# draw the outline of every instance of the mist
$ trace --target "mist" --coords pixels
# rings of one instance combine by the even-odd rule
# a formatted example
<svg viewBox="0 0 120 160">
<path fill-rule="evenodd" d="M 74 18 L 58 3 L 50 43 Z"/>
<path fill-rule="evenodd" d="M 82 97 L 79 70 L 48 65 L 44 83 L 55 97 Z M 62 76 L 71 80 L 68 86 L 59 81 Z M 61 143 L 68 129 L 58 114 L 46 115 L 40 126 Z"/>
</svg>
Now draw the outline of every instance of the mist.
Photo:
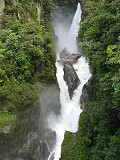
<svg viewBox="0 0 120 160">
<path fill-rule="evenodd" d="M 60 53 L 65 47 L 67 48 L 68 52 L 73 53 L 78 53 L 78 49 L 76 41 L 78 35 L 79 23 L 81 19 L 81 16 L 78 16 L 81 14 L 81 10 L 77 10 L 75 14 L 75 15 L 72 13 L 67 14 L 67 17 L 66 15 L 63 11 L 58 8 L 55 15 L 54 19 L 53 26 L 55 32 L 56 38 L 57 36 L 56 41 L 56 53 Z M 80 4 L 78 4 L 79 9 L 80 8 Z"/>
</svg>

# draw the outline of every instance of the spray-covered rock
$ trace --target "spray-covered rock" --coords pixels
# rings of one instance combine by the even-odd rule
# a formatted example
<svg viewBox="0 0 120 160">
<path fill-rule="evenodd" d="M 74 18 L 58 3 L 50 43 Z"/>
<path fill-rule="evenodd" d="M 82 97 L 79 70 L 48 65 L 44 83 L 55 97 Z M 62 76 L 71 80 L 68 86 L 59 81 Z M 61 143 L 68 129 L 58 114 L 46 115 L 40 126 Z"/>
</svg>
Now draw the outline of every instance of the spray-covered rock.
<svg viewBox="0 0 120 160">
<path fill-rule="evenodd" d="M 70 98 L 71 99 L 72 99 L 74 91 L 78 86 L 80 83 L 80 79 L 79 79 L 73 66 L 70 62 L 65 62 L 63 70 L 64 70 L 64 79 L 66 83 L 68 86 L 68 90 Z"/>
</svg>

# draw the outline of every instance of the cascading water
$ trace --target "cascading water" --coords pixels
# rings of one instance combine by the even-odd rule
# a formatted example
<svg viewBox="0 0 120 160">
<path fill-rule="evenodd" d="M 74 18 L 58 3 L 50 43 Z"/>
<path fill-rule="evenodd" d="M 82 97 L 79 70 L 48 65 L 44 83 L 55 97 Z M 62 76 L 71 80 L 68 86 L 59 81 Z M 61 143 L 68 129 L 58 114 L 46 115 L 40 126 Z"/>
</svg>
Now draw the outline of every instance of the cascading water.
<svg viewBox="0 0 120 160">
<path fill-rule="evenodd" d="M 63 65 L 56 61 L 57 74 L 56 72 L 56 74 L 59 85 L 60 91 L 61 112 L 61 114 L 57 117 L 54 115 L 50 115 L 48 119 L 49 127 L 56 132 L 56 136 L 57 136 L 56 140 L 56 144 L 48 159 L 49 160 L 50 160 L 53 155 L 54 159 L 53 157 L 54 160 L 59 160 L 59 159 L 61 155 L 61 145 L 64 138 L 64 135 L 66 131 L 75 132 L 78 130 L 78 124 L 79 116 L 82 111 L 80 108 L 80 97 L 82 93 L 82 89 L 85 83 L 87 82 L 91 75 L 90 73 L 88 64 L 86 62 L 84 57 L 81 57 L 76 64 L 73 65 L 74 68 L 81 82 L 77 89 L 74 92 L 74 94 L 71 101 L 68 91 L 68 87 L 65 82 L 63 78 L 64 74 L 63 69 Z M 69 32 L 68 30 L 65 26 L 63 18 L 61 22 L 60 19 L 56 17 L 55 25 L 54 26 L 55 34 L 57 35 L 58 39 L 56 47 L 56 52 L 60 53 L 59 52 L 66 47 L 69 52 L 72 53 L 77 53 L 77 47 L 76 38 L 78 35 L 79 23 L 81 19 L 81 10 L 79 2 L 78 5 L 77 10 L 73 19 Z M 59 57 L 57 54 L 57 59 L 58 61 Z"/>
<path fill-rule="evenodd" d="M 69 52 L 73 53 L 77 53 L 78 49 L 76 41 L 76 39 L 78 36 L 79 24 L 81 20 L 81 8 L 79 3 L 78 2 L 77 10 L 73 19 L 72 24 L 69 31 L 68 37 L 68 41 L 67 46 L 66 46 Z"/>
</svg>

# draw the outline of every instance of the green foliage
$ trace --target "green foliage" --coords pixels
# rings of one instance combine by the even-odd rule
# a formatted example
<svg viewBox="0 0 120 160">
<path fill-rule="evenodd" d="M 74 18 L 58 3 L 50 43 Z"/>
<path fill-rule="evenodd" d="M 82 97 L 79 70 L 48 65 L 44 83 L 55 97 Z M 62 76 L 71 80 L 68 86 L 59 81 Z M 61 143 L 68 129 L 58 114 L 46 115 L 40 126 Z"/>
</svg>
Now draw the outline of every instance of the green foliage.
<svg viewBox="0 0 120 160">
<path fill-rule="evenodd" d="M 16 118 L 16 116 L 15 115 L 10 113 L 6 108 L 3 108 L 0 112 L 0 129 L 4 127 L 5 125 L 9 125 L 14 122 L 15 122 Z"/>
<path fill-rule="evenodd" d="M 55 1 L 57 0 L 41 0 L 41 4 L 44 9 L 43 10 L 43 14 L 45 22 L 46 21 L 50 20 L 54 12 L 55 5 Z"/>
<path fill-rule="evenodd" d="M 63 141 L 62 148 L 62 152 L 61 159 L 64 160 L 70 160 L 74 158 L 74 153 L 73 155 L 72 151 L 75 146 L 74 143 L 75 145 L 76 139 L 75 134 L 69 133 L 71 132 L 66 132 L 65 135 L 64 139 L 66 140 Z M 69 153 L 68 150 L 68 146 L 69 148 Z"/>
<path fill-rule="evenodd" d="M 54 82 L 56 78 L 55 75 L 55 57 L 54 42 L 54 38 L 52 29 L 50 19 L 46 19 L 42 14 L 44 10 L 49 18 L 51 16 L 52 8 L 54 8 L 54 4 L 52 0 L 46 1 L 20 0 L 18 1 L 14 1 L 13 4 L 6 3 L 2 25 L 2 29 L 0 33 L 0 83 L 1 87 L 0 94 L 0 109 L 7 108 L 8 112 L 15 113 L 19 111 L 27 109 L 32 106 L 32 104 L 37 98 L 37 94 L 36 89 L 33 84 L 37 81 L 41 81 L 45 83 L 50 83 Z M 40 8 L 40 14 L 38 18 L 37 4 Z M 3 112 L 0 112 L 1 117 Z M 50 9 L 48 13 L 47 9 Z M 10 119 L 11 114 L 8 118 Z"/>
<path fill-rule="evenodd" d="M 0 104 L 1 108 L 4 107 L 8 108 L 8 110 L 12 111 L 16 109 L 17 110 L 24 110 L 30 107 L 37 98 L 37 94 L 36 89 L 33 85 L 28 83 L 20 84 L 15 84 L 17 83 L 13 80 L 12 80 L 5 85 L 1 87 L 1 91 L 0 92 L 1 96 L 1 100 Z"/>
<path fill-rule="evenodd" d="M 44 75 L 48 74 L 48 70 L 50 66 L 53 74 L 49 74 L 50 80 L 54 80 L 55 78 L 54 74 L 55 72 L 55 67 L 53 64 L 55 61 L 55 54 L 53 40 L 52 32 L 50 24 L 49 25 L 47 21 L 48 27 L 44 23 L 40 25 L 38 21 L 34 20 L 24 22 L 24 24 L 19 21 L 23 19 L 18 20 L 16 16 L 14 16 L 9 12 L 7 11 L 7 7 L 10 9 L 10 6 L 7 6 L 6 9 L 6 14 L 4 18 L 3 23 L 4 28 L 1 33 L 0 36 L 1 41 L 0 45 L 1 49 L 0 48 L 1 54 L 1 65 L 2 63 L 1 70 L 2 74 L 5 73 L 4 80 L 0 80 L 3 82 L 4 81 L 6 76 L 9 80 L 11 77 L 15 79 L 19 82 L 28 82 L 36 77 L 36 73 L 38 75 L 39 72 L 41 78 L 45 76 Z M 29 12 L 29 7 L 34 4 L 31 2 L 21 1 L 15 4 L 18 6 L 20 2 L 22 8 L 24 12 Z M 49 78 L 45 80 L 47 81 L 48 80 L 49 82 Z M 34 18 L 33 17 L 32 14 L 30 17 Z M 13 7 L 11 5 L 11 8 L 15 8 Z M 31 11 L 35 13 L 37 12 L 33 11 Z"/>
<path fill-rule="evenodd" d="M 2 50 L 2 56 L 4 56 L 1 60 L 3 65 L 2 68 L 4 70 L 6 70 L 6 75 L 9 77 L 14 77 L 19 81 L 28 81 L 34 77 L 36 73 L 39 74 L 43 75 L 44 72 L 44 68 L 47 69 L 51 64 L 51 69 L 55 74 L 55 68 L 53 64 L 54 64 L 55 60 L 55 54 L 52 35 L 49 30 L 43 26 L 44 25 L 39 26 L 38 22 L 32 21 L 24 24 L 19 24 L 19 28 L 17 32 L 14 31 L 13 25 L 12 24 L 12 29 L 10 24 L 9 29 L 3 30 L 0 35 L 1 39 L 1 49 L 5 47 L 5 50 Z M 55 78 L 51 73 L 51 75 L 50 79 L 55 79 Z M 3 64 L 7 63 L 7 67 Z M 15 22 L 15 26 L 16 28 L 16 24 Z M 8 23 L 9 25 L 9 20 Z"/>
<path fill-rule="evenodd" d="M 120 148 L 119 150 L 120 142 L 120 130 L 118 130 L 115 134 L 114 136 L 110 136 L 110 140 L 107 150 L 106 148 L 106 153 L 105 160 L 109 160 L 107 159 L 112 160 L 119 160 L 120 158 Z"/>
</svg>

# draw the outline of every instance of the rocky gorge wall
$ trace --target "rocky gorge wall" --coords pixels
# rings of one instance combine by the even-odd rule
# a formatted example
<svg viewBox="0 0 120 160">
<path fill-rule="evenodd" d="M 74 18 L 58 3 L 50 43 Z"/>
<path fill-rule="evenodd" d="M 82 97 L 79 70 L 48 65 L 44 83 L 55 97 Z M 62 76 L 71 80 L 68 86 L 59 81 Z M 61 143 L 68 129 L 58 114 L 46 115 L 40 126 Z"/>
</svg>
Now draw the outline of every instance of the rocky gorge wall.
<svg viewBox="0 0 120 160">
<path fill-rule="evenodd" d="M 5 1 L 4 0 L 0 0 L 0 30 L 2 27 L 2 21 L 3 11 L 5 7 Z"/>
</svg>

